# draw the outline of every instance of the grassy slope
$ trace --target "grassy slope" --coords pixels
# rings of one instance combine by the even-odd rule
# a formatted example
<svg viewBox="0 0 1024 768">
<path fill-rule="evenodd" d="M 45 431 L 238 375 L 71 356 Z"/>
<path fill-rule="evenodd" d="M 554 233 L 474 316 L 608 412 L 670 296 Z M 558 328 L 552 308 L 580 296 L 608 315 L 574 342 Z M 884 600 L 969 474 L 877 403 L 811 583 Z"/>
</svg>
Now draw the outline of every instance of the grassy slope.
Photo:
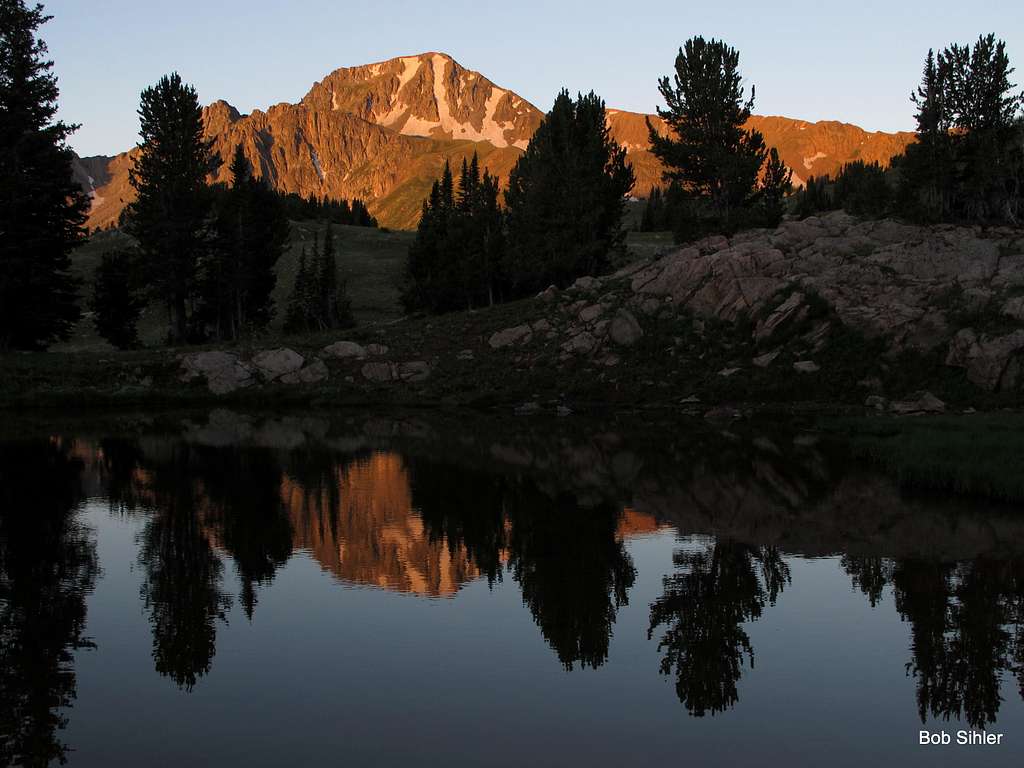
<svg viewBox="0 0 1024 768">
<path fill-rule="evenodd" d="M 379 230 L 357 227 L 335 227 L 340 272 L 347 278 L 349 292 L 357 322 L 367 323 L 393 319 L 400 315 L 398 300 L 405 256 L 412 237 L 412 232 Z M 302 247 L 312 248 L 315 233 L 322 237 L 325 225 L 315 222 L 293 222 L 290 245 L 277 266 L 278 283 L 273 295 L 277 311 L 272 331 L 279 327 L 292 288 Z M 96 235 L 72 256 L 72 273 L 83 281 L 83 295 L 88 296 L 91 292 L 92 276 L 104 253 L 131 244 L 130 238 L 118 232 L 104 232 Z M 97 333 L 87 315 L 78 325 L 70 341 L 53 347 L 56 352 L 114 351 Z M 140 337 L 146 346 L 159 346 L 166 333 L 166 315 L 158 303 L 146 309 L 140 324 Z"/>
<path fill-rule="evenodd" d="M 1019 501 L 1024 500 L 1024 415 L 1013 413 L 978 414 L 968 418 L 946 416 L 926 419 L 875 419 L 839 422 L 831 428 L 845 435 L 855 455 L 872 460 L 909 487 Z"/>
</svg>

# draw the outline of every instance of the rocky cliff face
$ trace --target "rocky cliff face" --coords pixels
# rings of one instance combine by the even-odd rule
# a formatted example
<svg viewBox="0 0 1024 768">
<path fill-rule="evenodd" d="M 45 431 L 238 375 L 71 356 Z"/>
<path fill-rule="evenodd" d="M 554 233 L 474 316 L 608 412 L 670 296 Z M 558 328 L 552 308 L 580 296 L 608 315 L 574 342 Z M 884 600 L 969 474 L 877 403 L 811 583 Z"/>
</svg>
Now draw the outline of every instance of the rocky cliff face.
<svg viewBox="0 0 1024 768">
<path fill-rule="evenodd" d="M 432 52 L 361 66 L 338 69 L 316 84 L 298 104 L 282 104 L 244 116 L 223 100 L 213 103 L 203 112 L 207 135 L 222 158 L 230 158 L 236 145 L 241 143 L 256 172 L 281 191 L 338 198 L 363 197 L 383 225 L 404 229 L 416 226 L 422 202 L 446 160 L 456 166 L 477 151 L 485 167 L 504 181 L 544 115 L 520 96 L 467 69 L 445 54 Z M 912 140 L 912 134 L 868 133 L 854 126 L 831 122 L 811 123 L 779 117 L 754 117 L 749 125 L 762 131 L 793 171 L 798 185 L 811 175 L 834 173 L 843 163 L 858 159 L 886 163 Z M 127 178 L 131 152 L 112 158 L 82 158 L 75 168 L 76 178 L 94 198 L 89 227 L 103 227 L 114 221 L 133 196 Z M 608 118 L 613 137 L 626 147 L 637 177 L 635 192 L 640 197 L 661 180 L 661 166 L 649 151 L 645 115 L 609 109 Z M 212 180 L 225 181 L 228 169 L 222 166 Z M 652 117 L 656 126 L 664 128 L 659 118 Z"/>
</svg>

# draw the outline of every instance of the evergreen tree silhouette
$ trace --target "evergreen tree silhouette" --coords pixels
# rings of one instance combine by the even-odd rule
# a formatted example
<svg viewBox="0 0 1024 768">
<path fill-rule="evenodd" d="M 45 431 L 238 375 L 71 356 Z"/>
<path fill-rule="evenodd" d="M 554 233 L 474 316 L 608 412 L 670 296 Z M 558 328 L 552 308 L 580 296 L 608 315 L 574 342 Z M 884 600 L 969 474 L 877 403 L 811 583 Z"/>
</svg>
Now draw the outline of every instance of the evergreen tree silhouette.
<svg viewBox="0 0 1024 768">
<path fill-rule="evenodd" d="M 38 37 L 38 29 L 52 17 L 44 15 L 41 4 L 28 8 L 22 0 L 0 0 L 0 351 L 11 349 L 35 350 L 68 337 L 80 314 L 77 302 L 77 281 L 69 274 L 71 251 L 84 241 L 88 200 L 72 178 L 72 152 L 65 142 L 77 127 L 55 120 L 59 92 L 45 42 Z"/>
<path fill-rule="evenodd" d="M 170 343 L 183 343 L 189 339 L 194 310 L 196 306 L 200 264 L 211 248 L 210 217 L 213 200 L 205 180 L 218 161 L 203 135 L 202 112 L 195 89 L 184 83 L 176 72 L 143 91 L 139 111 L 141 123 L 139 153 L 129 174 L 130 182 L 137 192 L 137 198 L 129 207 L 129 232 L 138 239 L 146 272 L 155 296 L 166 301 L 170 318 L 169 337 Z"/>
<path fill-rule="evenodd" d="M 511 296 L 523 297 L 554 284 L 564 288 L 580 276 L 601 274 L 609 268 L 611 253 L 622 246 L 625 235 L 621 225 L 626 196 L 634 184 L 633 169 L 626 160 L 625 150 L 611 137 L 606 118 L 604 101 L 592 92 L 573 99 L 563 90 L 531 139 L 527 149 L 512 170 L 505 195 L 507 214 L 507 277 Z"/>
</svg>

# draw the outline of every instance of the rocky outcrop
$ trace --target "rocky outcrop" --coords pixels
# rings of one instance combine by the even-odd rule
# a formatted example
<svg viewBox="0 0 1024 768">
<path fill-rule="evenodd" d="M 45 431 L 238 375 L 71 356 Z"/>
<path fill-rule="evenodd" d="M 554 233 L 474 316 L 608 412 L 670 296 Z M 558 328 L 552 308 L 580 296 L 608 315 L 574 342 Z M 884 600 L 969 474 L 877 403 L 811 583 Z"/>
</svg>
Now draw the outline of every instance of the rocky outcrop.
<svg viewBox="0 0 1024 768">
<path fill-rule="evenodd" d="M 312 384 L 326 381 L 329 377 L 329 371 L 321 359 L 308 360 L 288 347 L 256 352 L 249 361 L 242 360 L 238 354 L 222 351 L 208 351 L 185 354 L 180 357 L 180 382 L 191 382 L 200 379 L 204 380 L 210 392 L 216 395 L 224 395 L 259 384 Z"/>
<path fill-rule="evenodd" d="M 1000 335 L 979 334 L 972 328 L 966 328 L 959 331 L 952 339 L 946 359 L 947 365 L 966 369 L 968 379 L 983 389 L 1002 391 L 1016 390 L 1021 384 L 1021 361 L 1024 351 L 1024 328 Z"/>
<path fill-rule="evenodd" d="M 322 350 L 322 354 L 326 357 L 336 359 L 364 358 L 368 355 L 368 350 L 358 343 L 342 340 L 329 345 Z"/>
<path fill-rule="evenodd" d="M 190 354 L 182 356 L 180 381 L 189 382 L 201 378 L 205 380 L 210 391 L 215 394 L 225 394 L 251 386 L 255 383 L 254 369 L 252 365 L 241 361 L 236 354 L 219 351 L 211 351 Z"/>
<path fill-rule="evenodd" d="M 773 370 L 783 365 L 806 377 L 834 375 L 829 362 L 843 345 L 877 348 L 879 365 L 908 354 L 937 359 L 949 366 L 964 369 L 970 382 L 987 391 L 1018 391 L 1024 383 L 1024 325 L 1016 314 L 1024 293 L 1024 231 L 911 226 L 893 221 L 861 221 L 839 211 L 820 217 L 787 221 L 775 230 L 750 231 L 731 238 L 712 237 L 631 265 L 607 277 L 580 279 L 566 291 L 545 291 L 535 304 L 538 316 L 491 335 L 490 347 L 500 352 L 538 344 L 530 328 L 546 322 L 564 361 L 588 357 L 606 365 L 618 364 L 618 351 L 638 343 L 648 325 L 653 331 L 666 322 L 676 328 L 688 318 L 693 331 L 705 337 L 708 323 L 748 336 L 733 340 L 749 351 L 715 368 L 726 379 L 750 370 Z M 935 411 L 930 407 L 917 408 L 913 401 L 906 412 Z M 721 332 L 701 342 L 705 348 L 715 343 Z"/>
<path fill-rule="evenodd" d="M 295 374 L 303 368 L 304 358 L 292 349 L 283 348 L 272 350 L 262 351 L 253 356 L 252 363 L 263 381 L 268 382 L 277 381 L 290 374 Z"/>
<path fill-rule="evenodd" d="M 506 347 L 528 343 L 532 339 L 533 333 L 529 326 L 524 325 L 505 329 L 495 333 L 489 338 L 489 344 L 492 349 L 501 349 Z"/>
<path fill-rule="evenodd" d="M 394 382 L 421 382 L 429 378 L 431 372 L 429 363 L 422 361 L 413 361 L 400 363 L 384 362 L 366 363 L 361 370 L 362 376 L 368 381 L 379 384 Z"/>
</svg>

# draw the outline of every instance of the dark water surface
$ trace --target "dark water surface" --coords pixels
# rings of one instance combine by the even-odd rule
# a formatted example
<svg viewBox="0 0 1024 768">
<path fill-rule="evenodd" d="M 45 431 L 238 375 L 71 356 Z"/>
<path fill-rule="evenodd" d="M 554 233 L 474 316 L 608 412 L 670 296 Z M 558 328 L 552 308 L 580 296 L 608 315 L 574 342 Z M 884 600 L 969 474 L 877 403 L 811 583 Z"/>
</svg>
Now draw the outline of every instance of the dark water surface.
<svg viewBox="0 0 1024 768">
<path fill-rule="evenodd" d="M 495 422 L 467 417 L 248 416 L 222 413 L 16 430 L 0 442 L 0 764 L 96 766 L 185 765 L 794 765 L 1021 765 L 1024 758 L 1024 508 L 984 501 L 912 495 L 832 442 L 804 432 L 526 420 Z M 956 746 L 957 730 L 1002 734 L 1000 746 Z M 920 730 L 950 733 L 950 746 L 919 746 Z"/>
</svg>

